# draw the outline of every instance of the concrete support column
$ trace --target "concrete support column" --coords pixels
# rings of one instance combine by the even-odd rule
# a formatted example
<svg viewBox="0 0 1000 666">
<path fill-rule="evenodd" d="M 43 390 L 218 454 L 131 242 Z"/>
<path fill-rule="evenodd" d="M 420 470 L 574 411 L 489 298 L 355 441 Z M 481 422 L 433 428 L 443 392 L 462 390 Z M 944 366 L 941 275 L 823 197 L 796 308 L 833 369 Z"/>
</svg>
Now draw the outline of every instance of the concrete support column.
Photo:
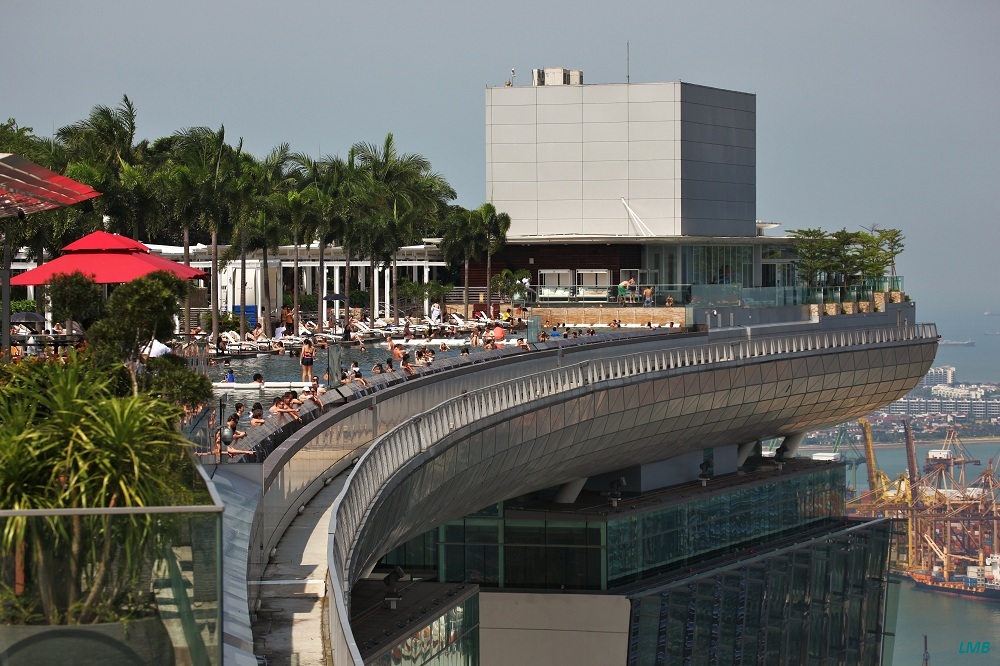
<svg viewBox="0 0 1000 666">
<path fill-rule="evenodd" d="M 372 326 L 377 318 L 377 311 L 380 302 L 380 287 L 379 272 L 382 270 L 376 266 L 373 271 L 372 280 L 372 288 L 374 291 L 374 306 L 376 310 L 375 312 L 370 313 Z"/>
<path fill-rule="evenodd" d="M 386 321 L 390 320 L 390 315 L 389 315 L 391 303 L 391 271 L 387 269 L 384 273 L 384 307 L 383 309 L 386 314 Z"/>
<path fill-rule="evenodd" d="M 778 452 L 784 460 L 785 459 L 794 458 L 797 450 L 804 440 L 806 433 L 802 432 L 787 436 L 784 438 L 782 443 L 779 447 Z"/>
<path fill-rule="evenodd" d="M 742 468 L 747 459 L 754 450 L 759 441 L 753 440 L 739 445 L 738 450 L 737 463 L 737 467 Z"/>
<path fill-rule="evenodd" d="M 430 267 L 426 260 L 423 267 L 424 277 L 423 281 L 426 286 L 430 281 Z M 428 315 L 430 305 L 428 297 L 425 297 L 423 304 L 423 315 Z"/>
<path fill-rule="evenodd" d="M 571 504 L 575 502 L 587 481 L 589 479 L 585 477 L 564 483 L 559 489 L 555 497 L 555 502 L 563 504 Z"/>
</svg>

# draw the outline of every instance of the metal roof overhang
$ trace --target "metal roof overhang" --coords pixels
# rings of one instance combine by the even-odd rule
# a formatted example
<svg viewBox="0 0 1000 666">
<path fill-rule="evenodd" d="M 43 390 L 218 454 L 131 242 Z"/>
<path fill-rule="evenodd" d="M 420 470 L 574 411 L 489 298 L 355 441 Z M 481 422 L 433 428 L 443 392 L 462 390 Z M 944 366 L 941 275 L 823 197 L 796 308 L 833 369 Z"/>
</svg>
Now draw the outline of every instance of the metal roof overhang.
<svg viewBox="0 0 1000 666">
<path fill-rule="evenodd" d="M 101 195 L 89 186 L 57 174 L 18 155 L 7 153 L 0 153 L 0 218 L 17 216 L 21 210 L 24 215 L 69 206 Z"/>
</svg>

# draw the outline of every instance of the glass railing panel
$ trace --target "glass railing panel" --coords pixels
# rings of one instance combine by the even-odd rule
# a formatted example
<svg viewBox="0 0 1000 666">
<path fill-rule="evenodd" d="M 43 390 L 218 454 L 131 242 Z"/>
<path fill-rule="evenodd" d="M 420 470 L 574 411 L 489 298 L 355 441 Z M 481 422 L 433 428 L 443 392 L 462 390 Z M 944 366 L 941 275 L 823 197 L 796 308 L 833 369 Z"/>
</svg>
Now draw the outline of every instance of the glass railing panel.
<svg viewBox="0 0 1000 666">
<path fill-rule="evenodd" d="M 0 558 L 6 564 L 0 571 L 0 664 L 71 664 L 83 652 L 96 663 L 140 663 L 167 666 L 186 664 L 213 665 L 221 663 L 222 592 L 221 559 L 222 507 L 210 506 L 30 512 L 0 511 Z"/>
</svg>

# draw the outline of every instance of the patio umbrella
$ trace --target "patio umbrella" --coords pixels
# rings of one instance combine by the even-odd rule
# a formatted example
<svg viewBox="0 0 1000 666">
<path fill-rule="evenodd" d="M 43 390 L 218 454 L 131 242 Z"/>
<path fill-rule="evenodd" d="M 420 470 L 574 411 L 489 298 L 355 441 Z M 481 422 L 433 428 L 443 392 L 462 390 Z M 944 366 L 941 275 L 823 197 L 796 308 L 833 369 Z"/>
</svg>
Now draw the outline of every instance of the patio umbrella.
<svg viewBox="0 0 1000 666">
<path fill-rule="evenodd" d="M 41 323 L 45 321 L 44 317 L 34 312 L 20 312 L 11 315 L 10 320 L 13 323 Z"/>
<path fill-rule="evenodd" d="M 11 279 L 11 284 L 19 286 L 35 286 L 45 284 L 58 274 L 69 274 L 80 272 L 91 277 L 97 284 L 113 284 L 129 282 L 155 271 L 167 271 L 183 279 L 194 279 L 206 276 L 203 271 L 171 261 L 159 255 L 153 254 L 143 245 L 137 241 L 103 232 L 95 232 L 65 247 L 66 253 L 34 269 L 28 271 Z"/>
</svg>

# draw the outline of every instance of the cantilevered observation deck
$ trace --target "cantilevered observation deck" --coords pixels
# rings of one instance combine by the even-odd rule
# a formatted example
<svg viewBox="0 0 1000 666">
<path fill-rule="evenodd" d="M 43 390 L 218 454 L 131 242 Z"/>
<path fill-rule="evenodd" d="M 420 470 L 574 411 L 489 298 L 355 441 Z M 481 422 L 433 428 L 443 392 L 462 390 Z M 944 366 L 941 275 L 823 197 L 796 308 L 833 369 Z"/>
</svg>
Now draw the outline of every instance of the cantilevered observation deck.
<svg viewBox="0 0 1000 666">
<path fill-rule="evenodd" d="M 333 477 L 350 473 L 335 509 L 329 555 L 330 631 L 334 663 L 362 663 L 348 620 L 351 588 L 387 551 L 432 527 L 504 499 L 628 466 L 655 462 L 711 447 L 750 444 L 764 437 L 790 437 L 864 415 L 906 394 L 931 366 L 937 346 L 936 328 L 928 324 L 906 324 L 913 311 L 908 304 L 893 304 L 883 313 L 760 326 L 720 328 L 694 335 L 659 333 L 587 344 L 553 343 L 538 351 L 499 358 L 408 381 L 335 408 L 287 439 L 263 465 L 263 492 L 256 511 L 248 549 L 248 580 L 257 582 L 272 548 L 301 505 Z M 247 602 L 252 608 L 259 591 L 250 585 Z"/>
</svg>

